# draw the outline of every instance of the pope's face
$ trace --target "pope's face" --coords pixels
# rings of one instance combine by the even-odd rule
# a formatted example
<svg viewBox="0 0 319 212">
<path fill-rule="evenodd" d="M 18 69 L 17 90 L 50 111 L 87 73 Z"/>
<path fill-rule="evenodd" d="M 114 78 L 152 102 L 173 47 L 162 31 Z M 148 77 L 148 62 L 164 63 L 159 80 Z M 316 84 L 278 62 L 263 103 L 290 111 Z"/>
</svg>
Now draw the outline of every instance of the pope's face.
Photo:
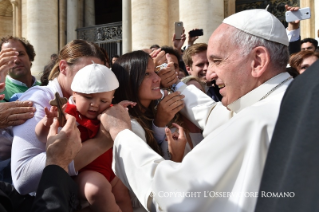
<svg viewBox="0 0 319 212">
<path fill-rule="evenodd" d="M 248 58 L 249 56 L 242 56 L 242 50 L 236 46 L 231 42 L 232 37 L 229 31 L 231 26 L 225 24 L 221 24 L 213 33 L 209 40 L 207 54 L 209 65 L 206 77 L 208 81 L 216 80 L 216 84 L 220 89 L 219 93 L 223 96 L 222 100 L 223 106 L 227 106 L 235 101 L 247 93 L 252 90 L 251 77 Z"/>
</svg>

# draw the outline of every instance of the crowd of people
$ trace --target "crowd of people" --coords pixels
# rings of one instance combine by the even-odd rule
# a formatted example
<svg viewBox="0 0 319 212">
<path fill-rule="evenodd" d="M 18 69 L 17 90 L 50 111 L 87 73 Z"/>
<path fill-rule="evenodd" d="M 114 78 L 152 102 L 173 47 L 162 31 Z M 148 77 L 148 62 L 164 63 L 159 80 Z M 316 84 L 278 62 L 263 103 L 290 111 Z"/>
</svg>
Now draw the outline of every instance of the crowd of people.
<svg viewBox="0 0 319 212">
<path fill-rule="evenodd" d="M 44 69 L 40 84 L 31 73 L 31 67 L 36 55 L 32 45 L 24 38 L 10 36 L 2 38 L 0 44 L 0 211 L 209 211 L 314 211 L 319 207 L 316 201 L 318 168 L 315 162 L 318 156 L 316 98 L 317 84 L 314 80 L 319 70 L 318 42 L 311 38 L 300 39 L 299 21 L 289 23 L 287 28 L 274 16 L 266 10 L 254 9 L 240 12 L 226 18 L 212 34 L 208 43 L 195 43 L 198 37 L 182 34 L 180 39 L 172 38 L 172 47 L 153 45 L 149 48 L 130 52 L 120 56 L 115 55 L 110 59 L 106 51 L 95 44 L 84 40 L 74 40 L 65 45 L 58 54 L 52 54 L 50 62 Z M 286 5 L 286 10 L 296 12 L 299 8 Z M 187 45 L 182 49 L 187 38 Z"/>
</svg>

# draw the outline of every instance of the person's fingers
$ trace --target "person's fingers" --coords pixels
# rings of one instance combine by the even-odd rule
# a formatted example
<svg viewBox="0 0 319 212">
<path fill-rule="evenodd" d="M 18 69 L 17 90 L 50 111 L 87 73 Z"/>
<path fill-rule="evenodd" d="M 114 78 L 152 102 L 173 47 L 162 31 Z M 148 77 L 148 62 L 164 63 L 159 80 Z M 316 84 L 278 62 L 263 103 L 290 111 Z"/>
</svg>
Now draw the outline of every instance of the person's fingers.
<svg viewBox="0 0 319 212">
<path fill-rule="evenodd" d="M 171 100 L 172 101 L 176 101 L 174 98 L 180 95 L 180 93 L 181 92 L 177 91 L 170 94 L 165 96 L 163 100 L 160 102 L 169 102 Z"/>
<path fill-rule="evenodd" d="M 161 51 L 161 48 L 157 49 L 150 53 L 150 56 L 153 58 L 157 56 Z"/>
<path fill-rule="evenodd" d="M 176 101 L 172 104 L 168 106 L 171 108 L 172 108 L 172 112 L 176 113 L 180 111 L 184 106 L 184 101 L 180 100 L 178 101 Z"/>
<path fill-rule="evenodd" d="M 172 136 L 171 130 L 169 128 L 165 127 L 165 131 L 167 142 L 168 140 L 168 142 L 169 147 L 173 139 Z"/>
<path fill-rule="evenodd" d="M 76 121 L 75 117 L 72 116 L 68 114 L 65 114 L 66 122 L 62 129 L 63 130 L 67 130 L 76 128 Z"/>
<path fill-rule="evenodd" d="M 26 112 L 24 113 L 12 114 L 7 117 L 7 119 L 10 123 L 12 121 L 23 120 L 27 120 L 33 117 L 34 115 L 34 113 L 32 112 Z"/>
<path fill-rule="evenodd" d="M 176 123 L 172 123 L 173 126 L 177 128 L 179 133 L 178 132 L 178 137 L 182 136 L 183 134 L 184 136 L 184 131 L 183 127 L 179 125 Z"/>
<path fill-rule="evenodd" d="M 58 119 L 56 118 L 54 118 L 53 122 L 50 126 L 49 132 L 47 137 L 49 138 L 49 137 L 57 135 L 58 131 L 58 125 L 59 127 Z"/>
<path fill-rule="evenodd" d="M 7 113 L 8 111 L 9 117 L 10 115 L 19 114 L 28 113 L 32 114 L 30 113 L 34 114 L 35 110 L 35 108 L 31 107 L 11 107 L 13 108 L 8 108 Z"/>
<path fill-rule="evenodd" d="M 16 48 L 4 48 L 6 49 L 2 49 L 0 52 L 1 55 L 7 52 L 16 52 Z"/>
<path fill-rule="evenodd" d="M 32 101 L 13 101 L 15 102 L 11 102 L 7 104 L 11 104 L 10 107 L 32 107 L 33 103 Z M 34 110 L 35 112 L 35 108 L 33 108 Z"/>
<path fill-rule="evenodd" d="M 174 32 L 172 39 L 172 41 L 174 41 L 176 36 L 176 34 Z"/>
<path fill-rule="evenodd" d="M 5 94 L 1 94 L 0 97 L 0 101 L 4 99 L 5 98 Z"/>
<path fill-rule="evenodd" d="M 169 53 L 165 53 L 167 54 L 165 55 L 168 63 L 173 62 L 173 60 L 170 54 Z"/>
<path fill-rule="evenodd" d="M 51 108 L 53 107 L 51 107 L 49 112 L 49 109 L 46 107 L 44 108 L 46 116 L 49 117 L 50 117 L 52 110 Z"/>
<path fill-rule="evenodd" d="M 134 107 L 137 103 L 136 102 L 128 101 L 124 101 L 120 102 L 120 104 L 121 105 L 126 108 L 129 106 Z"/>
<path fill-rule="evenodd" d="M 8 121 L 8 126 L 15 126 L 25 123 L 27 119 L 17 119 L 19 120 Z"/>
</svg>

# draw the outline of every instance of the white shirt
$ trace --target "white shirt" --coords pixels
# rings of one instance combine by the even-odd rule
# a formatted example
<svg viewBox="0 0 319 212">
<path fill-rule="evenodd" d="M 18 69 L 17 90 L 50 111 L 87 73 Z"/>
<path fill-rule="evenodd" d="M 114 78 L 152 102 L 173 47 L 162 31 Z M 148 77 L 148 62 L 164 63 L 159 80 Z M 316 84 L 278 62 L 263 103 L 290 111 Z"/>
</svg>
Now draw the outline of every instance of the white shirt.
<svg viewBox="0 0 319 212">
<path fill-rule="evenodd" d="M 63 96 L 60 86 L 56 78 L 46 86 L 36 86 L 31 88 L 22 95 L 19 100 L 22 101 L 32 101 L 36 111 L 33 118 L 27 120 L 24 124 L 13 127 L 13 132 L 14 136 L 13 140 L 11 160 L 11 170 L 13 183 L 17 191 L 21 194 L 27 194 L 36 191 L 46 162 L 46 145 L 38 140 L 35 131 L 35 126 L 45 115 L 44 107 L 51 108 L 49 101 L 55 98 L 54 93 L 58 92 L 61 97 Z M 74 167 L 74 163 L 73 161 L 68 165 L 69 175 L 76 175 L 77 173 Z"/>
<path fill-rule="evenodd" d="M 229 110 L 219 102 L 217 103 L 194 86 L 182 85 L 178 89 L 185 97 L 185 107 L 181 113 L 203 130 L 204 139 L 190 152 L 186 155 L 181 163 L 176 163 L 169 160 L 165 160 L 151 149 L 141 138 L 128 129 L 119 133 L 114 141 L 113 154 L 113 168 L 117 176 L 132 189 L 143 206 L 151 211 L 211 211 L 224 212 L 254 211 L 260 182 L 269 145 L 278 115 L 281 101 L 286 90 L 292 79 L 284 81 L 290 77 L 288 73 L 281 73 L 258 87 L 228 106 Z M 264 100 L 259 99 L 267 95 Z"/>
</svg>

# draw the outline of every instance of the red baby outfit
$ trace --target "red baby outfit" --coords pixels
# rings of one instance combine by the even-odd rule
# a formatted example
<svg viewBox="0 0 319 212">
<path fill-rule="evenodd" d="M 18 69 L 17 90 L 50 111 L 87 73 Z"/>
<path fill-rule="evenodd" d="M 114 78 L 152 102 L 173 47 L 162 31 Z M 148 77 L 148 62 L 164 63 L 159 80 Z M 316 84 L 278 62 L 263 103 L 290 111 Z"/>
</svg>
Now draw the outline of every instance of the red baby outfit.
<svg viewBox="0 0 319 212">
<path fill-rule="evenodd" d="M 81 141 L 83 142 L 89 139 L 94 137 L 97 133 L 99 129 L 100 123 L 100 121 L 96 119 L 89 119 L 78 112 L 75 105 L 74 105 L 67 103 L 67 106 L 65 112 L 75 117 L 78 124 L 78 129 L 80 130 L 81 136 Z M 115 176 L 114 172 L 112 170 L 112 148 L 97 158 L 89 164 L 80 170 L 80 172 L 87 170 L 95 171 L 100 173 L 105 176 L 108 181 L 111 182 Z"/>
</svg>

